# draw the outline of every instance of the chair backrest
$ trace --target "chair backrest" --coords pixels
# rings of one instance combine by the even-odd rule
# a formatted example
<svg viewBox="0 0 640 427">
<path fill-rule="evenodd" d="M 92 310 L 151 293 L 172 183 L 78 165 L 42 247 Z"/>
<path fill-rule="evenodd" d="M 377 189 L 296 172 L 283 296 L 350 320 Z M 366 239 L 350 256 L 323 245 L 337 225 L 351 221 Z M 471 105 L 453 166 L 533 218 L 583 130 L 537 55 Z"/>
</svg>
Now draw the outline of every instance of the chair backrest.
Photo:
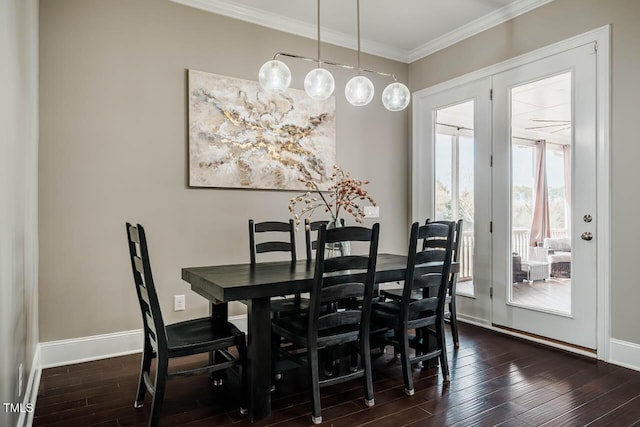
<svg viewBox="0 0 640 427">
<path fill-rule="evenodd" d="M 318 248 L 324 248 L 326 244 L 341 242 L 368 242 L 368 255 L 349 255 L 330 258 L 325 258 L 325 250 L 316 250 L 316 256 L 314 280 L 311 292 L 309 314 L 309 338 L 310 342 L 317 339 L 318 334 L 325 330 L 343 328 L 359 324 L 361 336 L 368 336 L 376 266 L 379 234 L 379 224 L 375 223 L 372 228 L 356 226 L 341 227 L 329 229 L 323 224 L 318 233 Z M 334 311 L 330 310 L 321 312 L 321 307 L 337 307 L 341 301 L 356 299 L 362 299 L 362 304 L 343 310 Z"/>
<path fill-rule="evenodd" d="M 444 304 L 449 284 L 449 280 L 453 251 L 456 223 L 447 221 L 431 222 L 427 221 L 426 225 L 420 226 L 417 222 L 412 225 L 411 230 L 404 287 L 401 302 L 401 320 L 406 323 L 410 319 L 420 318 L 424 312 L 429 312 L 443 317 L 444 311 Z M 412 300 L 411 296 L 413 291 L 422 291 L 423 299 Z M 436 273 L 428 271 L 434 264 L 441 266 Z M 437 296 L 429 296 L 429 290 L 437 287 Z M 419 240 L 423 241 L 421 250 L 417 249 Z"/>
<path fill-rule="evenodd" d="M 295 225 L 293 219 L 290 219 L 288 223 L 286 222 L 271 221 L 256 223 L 252 220 L 249 220 L 250 254 L 251 265 L 256 263 L 256 254 L 271 252 L 289 252 L 291 257 L 292 262 L 296 262 Z M 256 243 L 256 233 L 269 233 L 269 240 L 273 233 L 282 235 L 283 232 L 289 235 L 283 240 L 272 240 Z"/>
<path fill-rule="evenodd" d="M 454 232 L 452 252 L 452 262 L 457 263 L 459 260 L 459 255 L 462 239 L 463 224 L 463 220 L 460 219 L 454 223 Z M 457 280 L 458 273 L 453 273 L 455 274 L 450 274 L 448 288 L 448 294 L 454 297 Z M 431 221 L 427 218 L 426 223 L 437 224 L 443 224 L 448 225 L 451 223 L 447 221 Z M 425 249 L 427 243 L 425 239 L 423 242 L 423 250 Z"/>
<path fill-rule="evenodd" d="M 136 290 L 141 311 L 144 329 L 144 342 L 145 346 L 149 346 L 156 352 L 166 352 L 167 348 L 167 340 L 165 328 L 155 287 L 151 270 L 145 231 L 143 227 L 139 224 L 135 226 L 127 222 L 126 227 L 131 263 Z"/>
<path fill-rule="evenodd" d="M 313 251 L 317 250 L 317 236 L 316 240 L 312 240 L 312 233 L 317 233 L 322 225 L 328 225 L 330 221 L 325 220 L 315 221 L 311 222 L 309 218 L 305 218 L 305 232 L 306 250 L 306 254 L 307 260 L 311 260 L 313 257 Z M 340 222 L 341 226 L 344 226 L 344 219 L 340 218 Z"/>
</svg>

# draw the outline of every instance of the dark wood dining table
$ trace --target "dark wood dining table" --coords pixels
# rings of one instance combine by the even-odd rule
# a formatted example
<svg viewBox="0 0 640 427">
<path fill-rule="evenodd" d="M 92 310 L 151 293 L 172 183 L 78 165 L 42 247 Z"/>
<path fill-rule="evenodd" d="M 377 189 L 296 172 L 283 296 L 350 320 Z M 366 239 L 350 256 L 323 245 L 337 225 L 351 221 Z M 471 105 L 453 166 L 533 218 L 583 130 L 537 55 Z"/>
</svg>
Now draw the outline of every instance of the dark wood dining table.
<svg viewBox="0 0 640 427">
<path fill-rule="evenodd" d="M 271 333 L 270 300 L 272 297 L 310 291 L 313 283 L 314 267 L 313 260 L 300 260 L 293 263 L 288 261 L 209 266 L 182 268 L 182 279 L 190 284 L 192 290 L 212 303 L 211 317 L 227 320 L 228 311 L 227 303 L 231 301 L 241 301 L 247 305 L 248 323 L 248 347 L 249 411 L 251 420 L 255 421 L 271 415 Z M 404 280 L 406 265 L 406 255 L 379 254 L 377 258 L 376 283 L 399 281 Z M 434 265 L 434 272 L 438 269 L 439 265 Z"/>
</svg>

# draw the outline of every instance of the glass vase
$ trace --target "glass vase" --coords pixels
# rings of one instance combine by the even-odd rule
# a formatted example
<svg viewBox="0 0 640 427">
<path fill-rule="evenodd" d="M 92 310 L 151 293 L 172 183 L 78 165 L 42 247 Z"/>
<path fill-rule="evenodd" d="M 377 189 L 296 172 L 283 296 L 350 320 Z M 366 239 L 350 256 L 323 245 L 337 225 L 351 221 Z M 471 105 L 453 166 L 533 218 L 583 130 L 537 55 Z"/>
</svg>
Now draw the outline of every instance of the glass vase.
<svg viewBox="0 0 640 427">
<path fill-rule="evenodd" d="M 343 242 L 327 243 L 325 246 L 325 259 L 337 257 L 350 255 L 350 241 L 345 241 Z M 339 228 L 344 226 L 342 221 L 338 219 L 337 221 L 330 221 L 327 225 L 327 229 Z"/>
</svg>

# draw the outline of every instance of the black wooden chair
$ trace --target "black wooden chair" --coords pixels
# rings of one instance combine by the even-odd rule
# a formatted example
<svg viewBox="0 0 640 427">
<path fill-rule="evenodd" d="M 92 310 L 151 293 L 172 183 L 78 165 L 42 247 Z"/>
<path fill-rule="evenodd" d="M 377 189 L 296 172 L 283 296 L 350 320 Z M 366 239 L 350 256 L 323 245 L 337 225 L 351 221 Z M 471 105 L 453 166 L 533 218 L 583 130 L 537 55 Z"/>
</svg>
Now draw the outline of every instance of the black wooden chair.
<svg viewBox="0 0 640 427">
<path fill-rule="evenodd" d="M 456 300 L 456 289 L 458 273 L 450 273 L 448 288 L 446 298 L 446 304 L 449 312 L 445 312 L 445 321 L 450 323 L 454 347 L 459 349 L 459 341 L 457 315 Z M 453 248 L 452 257 L 452 262 L 459 262 L 459 253 L 462 240 L 463 220 L 461 219 L 455 223 Z M 403 288 L 394 288 L 380 291 L 381 296 L 385 298 L 398 300 L 402 298 Z M 419 292 L 414 292 L 413 298 L 421 298 Z M 426 242 L 423 242 L 423 249 L 425 249 Z M 432 222 L 432 224 L 441 223 L 438 221 Z M 431 222 L 427 219 L 427 223 Z M 443 222 L 446 224 L 449 222 Z"/>
<path fill-rule="evenodd" d="M 344 227 L 327 230 L 325 225 L 321 226 L 318 236 L 318 248 L 324 248 L 325 244 L 345 241 L 354 242 L 368 242 L 368 254 L 360 256 L 356 255 L 344 256 L 326 259 L 322 250 L 316 252 L 314 281 L 312 286 L 310 306 L 308 312 L 272 320 L 273 341 L 272 350 L 276 353 L 295 361 L 308 367 L 312 390 L 312 422 L 322 423 L 320 393 L 320 388 L 357 378 L 364 378 L 365 405 L 372 406 L 374 402 L 370 354 L 370 314 L 374 283 L 379 231 L 379 225 L 375 224 L 371 229 L 363 227 Z M 328 378 L 320 379 L 318 350 L 346 344 L 358 346 L 360 351 L 360 367 L 345 373 Z M 361 298 L 363 302 L 360 308 L 342 310 L 331 310 L 326 307 L 337 306 L 339 301 L 353 298 Z M 287 348 L 278 346 L 282 337 L 293 343 L 295 351 L 289 352 Z M 306 348 L 306 353 L 300 354 L 298 348 Z"/>
<path fill-rule="evenodd" d="M 450 379 L 446 351 L 444 329 L 444 310 L 449 280 L 449 274 L 451 265 L 455 222 L 428 223 L 420 227 L 417 222 L 412 225 L 410 239 L 405 280 L 401 299 L 373 304 L 372 312 L 372 328 L 377 330 L 387 328 L 395 331 L 393 338 L 387 339 L 388 343 L 400 348 L 401 362 L 406 394 L 413 395 L 414 391 L 411 369 L 412 364 L 439 357 L 443 376 L 447 383 Z M 427 340 L 429 335 L 436 337 L 436 349 L 429 351 Z M 441 265 L 440 271 L 436 273 L 426 271 L 435 264 Z M 424 240 L 423 249 L 417 250 L 418 240 Z M 410 338 L 408 332 L 414 328 L 417 332 L 415 337 Z M 415 298 L 415 291 L 422 291 L 422 298 Z M 412 358 L 409 353 L 411 347 L 415 349 L 416 355 Z"/>
<path fill-rule="evenodd" d="M 448 313 L 445 313 L 445 321 L 449 321 L 450 325 L 455 349 L 459 347 L 459 341 L 457 315 L 456 300 L 456 292 L 458 273 L 450 273 L 449 281 L 446 299 L 446 303 L 448 306 Z M 452 262 L 458 263 L 459 261 L 460 249 L 462 240 L 463 220 L 459 219 L 455 224 L 453 246 L 452 251 Z"/>
<path fill-rule="evenodd" d="M 190 320 L 168 325 L 164 324 L 152 275 L 145 232 L 141 225 L 134 226 L 127 222 L 126 227 L 131 263 L 136 290 L 141 310 L 144 329 L 144 343 L 139 382 L 134 407 L 139 408 L 143 406 L 144 398 L 147 391 L 152 395 L 152 405 L 149 426 L 156 426 L 159 421 L 167 379 L 179 376 L 185 376 L 203 372 L 214 372 L 233 367 L 240 367 L 241 375 L 241 384 L 240 401 L 241 413 L 246 413 L 246 394 L 248 390 L 246 380 L 246 345 L 245 334 L 228 322 L 215 321 L 209 317 Z M 168 372 L 169 358 L 182 357 L 201 353 L 209 353 L 210 359 L 218 362 L 201 367 L 182 371 Z M 150 379 L 151 361 L 156 358 L 155 382 Z M 234 357 L 227 349 L 235 346 L 239 357 Z"/>
<path fill-rule="evenodd" d="M 249 220 L 250 256 L 251 264 L 255 264 L 258 253 L 259 254 L 275 252 L 285 252 L 289 253 L 291 262 L 295 263 L 297 259 L 295 237 L 295 225 L 292 219 L 287 222 L 271 221 L 255 223 L 254 220 Z M 309 305 L 309 301 L 298 293 L 292 296 L 283 298 L 273 298 L 271 301 L 271 311 L 277 317 L 284 313 L 298 312 L 307 309 Z M 279 236 L 279 240 L 270 240 L 256 243 L 256 234 L 263 235 L 264 232 L 267 239 L 275 239 L 274 235 Z M 282 235 L 286 235 L 283 240 Z"/>
</svg>

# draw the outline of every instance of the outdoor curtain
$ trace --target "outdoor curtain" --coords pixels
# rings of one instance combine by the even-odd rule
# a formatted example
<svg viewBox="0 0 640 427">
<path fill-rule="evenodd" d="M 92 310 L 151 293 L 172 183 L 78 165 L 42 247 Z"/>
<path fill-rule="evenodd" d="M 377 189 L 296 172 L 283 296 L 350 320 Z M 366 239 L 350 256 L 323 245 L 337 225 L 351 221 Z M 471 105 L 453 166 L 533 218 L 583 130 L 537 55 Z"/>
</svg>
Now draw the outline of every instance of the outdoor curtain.
<svg viewBox="0 0 640 427">
<path fill-rule="evenodd" d="M 542 242 L 545 238 L 550 237 L 550 220 L 548 200 L 548 194 L 546 168 L 546 141 L 542 140 L 536 142 L 535 149 L 534 180 L 534 203 L 533 216 L 530 237 L 530 246 L 534 247 L 537 246 L 537 242 Z"/>
<path fill-rule="evenodd" d="M 565 203 L 567 215 L 566 214 L 567 222 L 567 231 L 571 230 L 570 229 L 571 219 L 571 197 L 572 193 L 571 182 L 571 145 L 563 145 L 564 167 L 564 173 L 565 195 Z"/>
</svg>

